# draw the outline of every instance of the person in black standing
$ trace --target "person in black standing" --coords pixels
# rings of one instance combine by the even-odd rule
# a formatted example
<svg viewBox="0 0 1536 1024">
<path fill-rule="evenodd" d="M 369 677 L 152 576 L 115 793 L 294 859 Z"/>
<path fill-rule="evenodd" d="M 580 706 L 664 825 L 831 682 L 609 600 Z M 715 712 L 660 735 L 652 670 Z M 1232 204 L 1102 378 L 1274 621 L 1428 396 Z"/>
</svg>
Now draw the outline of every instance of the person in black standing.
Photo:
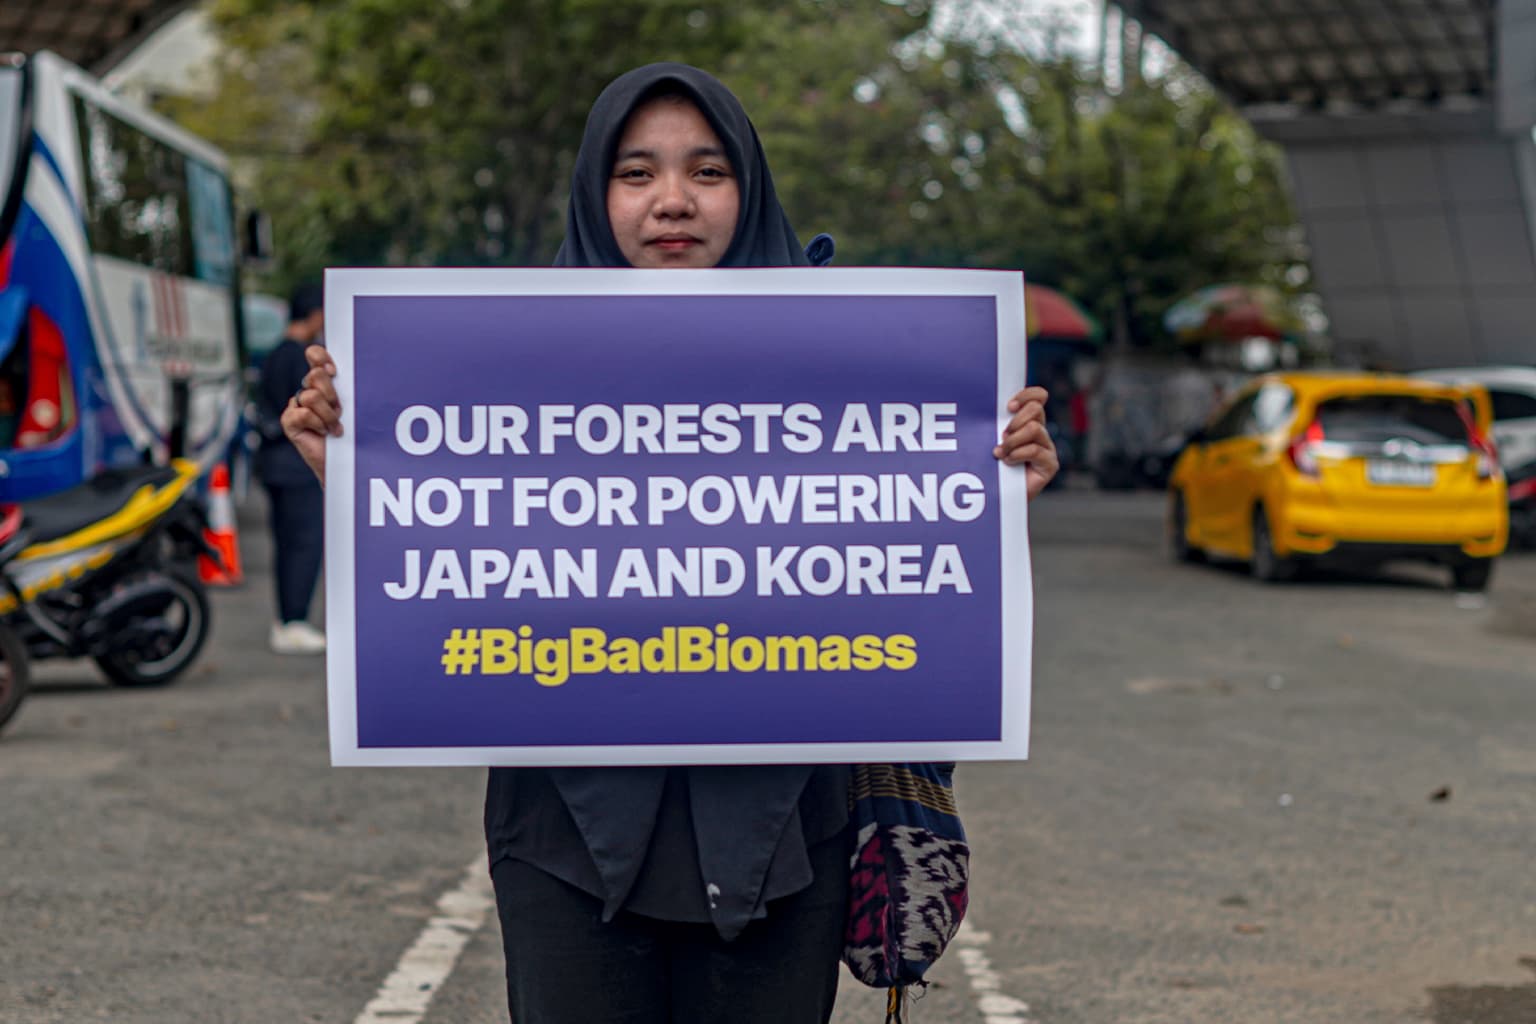
<svg viewBox="0 0 1536 1024">
<path fill-rule="evenodd" d="M 323 558 L 323 489 L 294 446 L 278 427 L 263 430 L 263 440 L 257 458 L 257 473 L 269 496 L 276 583 L 277 616 L 270 633 L 270 649 L 279 654 L 305 655 L 320 654 L 326 650 L 325 634 L 306 621 Z M 323 289 L 316 283 L 298 285 L 290 297 L 289 320 L 282 340 L 267 356 L 261 371 L 258 399 L 263 424 L 277 425 L 291 397 L 301 390 L 309 368 L 304 349 L 322 343 L 324 322 Z"/>
<path fill-rule="evenodd" d="M 833 1012 L 845 923 L 853 837 L 848 827 L 851 772 L 847 765 L 687 765 L 668 767 L 495 767 L 489 773 L 484 813 L 488 858 L 504 946 L 510 1018 L 519 1024 L 826 1024 Z M 555 262 L 560 267 L 708 268 L 808 266 L 810 262 L 779 203 L 758 137 L 735 95 L 701 69 L 671 63 L 647 65 L 619 77 L 596 99 L 574 167 L 566 236 Z M 289 403 L 282 424 L 320 480 L 325 476 L 325 438 L 343 433 L 330 353 L 310 348 L 307 387 Z M 1027 472 L 1028 492 L 1037 496 L 1058 470 L 1057 455 L 1044 423 L 1045 389 L 1025 388 L 1008 402 L 1009 423 L 992 455 Z"/>
</svg>

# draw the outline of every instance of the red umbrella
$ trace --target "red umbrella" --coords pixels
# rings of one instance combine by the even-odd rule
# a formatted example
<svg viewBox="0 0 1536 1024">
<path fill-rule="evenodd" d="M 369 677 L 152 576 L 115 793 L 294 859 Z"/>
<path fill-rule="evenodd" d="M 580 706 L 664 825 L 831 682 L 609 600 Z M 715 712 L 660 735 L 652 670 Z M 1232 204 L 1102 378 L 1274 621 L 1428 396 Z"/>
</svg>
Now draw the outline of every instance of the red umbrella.
<svg viewBox="0 0 1536 1024">
<path fill-rule="evenodd" d="M 1099 326 L 1077 303 L 1059 291 L 1045 286 L 1025 283 L 1026 335 L 1030 339 L 1040 337 L 1064 340 L 1096 341 L 1100 334 Z"/>
<path fill-rule="evenodd" d="M 1226 284 L 1204 288 L 1178 302 L 1166 312 L 1164 325 L 1184 341 L 1236 341 L 1259 336 L 1279 341 L 1294 333 L 1298 327 L 1294 313 L 1289 310 L 1283 296 L 1275 288 L 1259 285 Z"/>
</svg>

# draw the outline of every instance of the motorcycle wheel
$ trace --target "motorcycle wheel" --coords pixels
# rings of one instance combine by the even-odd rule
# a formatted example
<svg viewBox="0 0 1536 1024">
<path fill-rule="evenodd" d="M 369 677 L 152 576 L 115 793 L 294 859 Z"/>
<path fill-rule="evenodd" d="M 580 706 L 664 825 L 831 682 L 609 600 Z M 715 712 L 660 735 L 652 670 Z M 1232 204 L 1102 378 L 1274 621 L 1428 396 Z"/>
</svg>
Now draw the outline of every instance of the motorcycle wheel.
<svg viewBox="0 0 1536 1024">
<path fill-rule="evenodd" d="M 158 573 L 166 584 L 166 603 L 152 614 L 134 614 L 114 631 L 123 640 L 121 644 L 94 658 L 97 665 L 113 683 L 124 686 L 155 686 L 169 683 L 187 669 L 199 653 L 209 633 L 210 609 L 205 590 L 197 577 L 179 569 Z"/>
<path fill-rule="evenodd" d="M 0 727 L 4 726 L 16 712 L 30 688 L 29 656 L 21 640 L 8 625 L 0 624 Z"/>
</svg>

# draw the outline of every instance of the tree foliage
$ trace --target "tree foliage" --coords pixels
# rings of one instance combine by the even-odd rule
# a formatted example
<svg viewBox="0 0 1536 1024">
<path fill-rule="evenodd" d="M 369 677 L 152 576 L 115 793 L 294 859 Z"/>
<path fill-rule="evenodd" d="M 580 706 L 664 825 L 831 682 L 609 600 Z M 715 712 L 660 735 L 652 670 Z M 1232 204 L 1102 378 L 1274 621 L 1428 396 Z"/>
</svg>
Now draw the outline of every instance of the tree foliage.
<svg viewBox="0 0 1536 1024">
<path fill-rule="evenodd" d="M 823 229 L 838 237 L 840 263 L 1012 267 L 1068 292 L 1096 311 L 1124 342 L 1153 343 L 1166 305 L 1200 286 L 1229 279 L 1283 282 L 1291 263 L 1291 215 L 1276 155 L 1192 73 L 1179 66 L 1155 78 L 1133 77 L 1117 92 L 1106 88 L 1099 70 L 1064 55 L 1028 56 L 983 36 L 940 36 L 925 0 L 789 0 L 761 5 L 709 0 L 215 0 L 212 12 L 225 44 L 211 101 L 177 100 L 171 113 L 236 156 L 255 200 L 275 216 L 281 259 L 274 287 L 329 265 L 543 265 L 558 247 L 570 168 L 591 101 L 612 77 L 649 60 L 680 60 L 714 70 L 743 98 L 770 155 L 781 197 L 804 238 Z"/>
<path fill-rule="evenodd" d="M 1205 285 L 1231 280 L 1284 284 L 1298 257 L 1294 214 L 1285 188 L 1279 155 L 1196 76 L 1181 67 L 1158 79 L 1132 78 L 1118 95 L 1107 94 L 1097 73 L 1069 60 L 1046 64 L 1030 62 L 1007 78 L 1017 84 L 1030 129 L 1007 148 L 1007 177 L 1014 182 L 1011 221 L 1032 226 L 1028 242 L 1015 250 L 1014 261 L 1090 305 L 1122 340 L 1145 342 L 1161 335 L 1161 316 L 1172 302 Z"/>
</svg>

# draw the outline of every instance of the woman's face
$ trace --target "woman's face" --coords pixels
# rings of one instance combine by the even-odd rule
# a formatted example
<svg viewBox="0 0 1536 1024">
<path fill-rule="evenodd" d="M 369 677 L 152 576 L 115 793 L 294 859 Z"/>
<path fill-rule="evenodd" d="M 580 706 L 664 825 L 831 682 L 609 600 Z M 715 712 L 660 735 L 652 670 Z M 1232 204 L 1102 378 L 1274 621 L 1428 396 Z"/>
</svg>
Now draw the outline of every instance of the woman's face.
<svg viewBox="0 0 1536 1024">
<path fill-rule="evenodd" d="M 621 137 L 607 191 L 607 215 L 618 246 L 630 264 L 638 268 L 699 268 L 716 266 L 726 253 L 734 234 L 739 206 L 738 182 L 723 145 L 701 112 L 684 98 L 661 97 L 639 106 L 629 118 Z"/>
</svg>

